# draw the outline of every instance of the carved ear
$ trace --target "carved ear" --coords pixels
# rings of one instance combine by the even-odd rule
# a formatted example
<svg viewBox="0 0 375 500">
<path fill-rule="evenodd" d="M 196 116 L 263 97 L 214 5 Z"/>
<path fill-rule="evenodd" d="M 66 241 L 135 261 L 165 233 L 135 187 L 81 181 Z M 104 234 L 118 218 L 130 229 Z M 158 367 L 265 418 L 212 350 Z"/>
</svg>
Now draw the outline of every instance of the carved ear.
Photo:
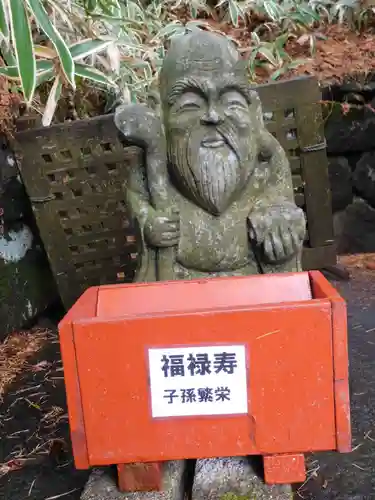
<svg viewBox="0 0 375 500">
<path fill-rule="evenodd" d="M 151 91 L 150 91 L 148 96 L 147 99 L 147 104 L 149 108 L 153 109 L 158 116 L 162 115 L 161 114 L 161 98 L 160 94 L 157 90 L 153 90 Z"/>
<path fill-rule="evenodd" d="M 243 79 L 243 75 L 247 73 L 248 60 L 246 59 L 240 58 L 235 64 L 234 68 L 234 72 L 235 74 L 241 76 Z"/>
<path fill-rule="evenodd" d="M 114 123 L 118 130 L 122 132 L 125 124 L 126 122 L 126 118 L 127 106 L 125 105 L 120 105 L 115 108 L 114 117 Z"/>
<path fill-rule="evenodd" d="M 256 120 L 260 123 L 261 127 L 264 127 L 264 123 L 262 106 L 261 101 L 259 97 L 258 92 L 253 89 L 249 88 L 249 93 L 251 102 L 251 106 L 255 116 Z"/>
</svg>

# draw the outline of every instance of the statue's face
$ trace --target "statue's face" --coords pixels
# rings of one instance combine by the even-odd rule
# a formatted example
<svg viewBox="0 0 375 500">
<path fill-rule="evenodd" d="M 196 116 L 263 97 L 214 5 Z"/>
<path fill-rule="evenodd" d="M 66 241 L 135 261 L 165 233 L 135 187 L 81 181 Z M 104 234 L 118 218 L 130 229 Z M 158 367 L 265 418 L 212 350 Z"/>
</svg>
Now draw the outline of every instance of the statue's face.
<svg viewBox="0 0 375 500">
<path fill-rule="evenodd" d="M 253 170 L 256 156 L 255 147 L 254 122 L 251 112 L 249 98 L 235 82 L 226 82 L 221 85 L 209 80 L 185 79 L 175 84 L 165 105 L 165 122 L 168 142 L 170 167 L 171 172 L 182 191 L 198 205 L 212 214 L 220 214 L 233 202 L 241 189 L 246 185 Z"/>
</svg>

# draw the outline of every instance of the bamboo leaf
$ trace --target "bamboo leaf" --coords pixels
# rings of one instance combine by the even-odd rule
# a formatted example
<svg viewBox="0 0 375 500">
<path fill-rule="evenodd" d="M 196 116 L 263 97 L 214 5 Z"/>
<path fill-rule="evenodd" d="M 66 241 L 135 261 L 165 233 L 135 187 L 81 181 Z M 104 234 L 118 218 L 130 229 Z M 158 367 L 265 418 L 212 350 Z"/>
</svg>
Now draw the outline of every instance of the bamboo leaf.
<svg viewBox="0 0 375 500">
<path fill-rule="evenodd" d="M 18 66 L 9 66 L 5 67 L 0 67 L 0 74 L 3 75 L 12 80 L 17 80 L 21 77 L 19 77 L 19 73 Z"/>
<path fill-rule="evenodd" d="M 286 73 L 286 72 L 298 67 L 299 66 L 306 63 L 308 61 L 305 59 L 297 59 L 289 63 L 278 69 L 271 74 L 271 78 L 272 80 L 276 80 L 281 76 Z"/>
<path fill-rule="evenodd" d="M 113 43 L 107 47 L 107 55 L 110 62 L 111 69 L 114 73 L 119 74 L 120 72 L 121 53 L 120 53 L 119 49 L 116 44 Z"/>
<path fill-rule="evenodd" d="M 48 1 L 50 5 L 53 9 L 59 16 L 63 22 L 71 31 L 74 31 L 74 27 L 72 23 L 72 21 L 69 14 L 71 14 L 69 11 L 65 10 L 63 4 L 59 5 L 61 0 L 48 0 Z"/>
<path fill-rule="evenodd" d="M 36 85 L 37 87 L 43 83 L 49 81 L 55 77 L 56 73 L 56 69 L 54 63 L 51 61 L 42 60 L 38 61 L 37 59 L 36 64 L 37 70 L 36 81 Z"/>
<path fill-rule="evenodd" d="M 54 65 L 52 61 L 44 60 L 37 60 L 36 63 L 36 69 L 37 73 L 50 70 L 54 68 Z"/>
<path fill-rule="evenodd" d="M 45 59 L 49 59 L 51 60 L 56 59 L 57 55 L 56 51 L 53 48 L 39 45 L 34 45 L 34 50 L 35 54 L 37 57 L 41 57 Z"/>
<path fill-rule="evenodd" d="M 6 40 L 10 39 L 9 38 L 9 23 L 8 4 L 8 0 L 1 0 L 0 3 L 0 31 Z"/>
<path fill-rule="evenodd" d="M 111 40 L 89 39 L 80 41 L 74 44 L 69 47 L 70 53 L 73 59 L 74 60 L 81 59 L 88 56 L 92 54 L 96 54 L 101 52 L 114 42 Z"/>
<path fill-rule="evenodd" d="M 105 74 L 98 70 L 90 66 L 84 64 L 76 63 L 75 69 L 76 75 L 103 85 L 108 86 L 116 87 L 117 85 L 109 78 Z"/>
<path fill-rule="evenodd" d="M 277 60 L 272 52 L 272 51 L 265 47 L 262 47 L 262 46 L 258 48 L 258 53 L 260 54 L 274 66 L 277 66 Z"/>
<path fill-rule="evenodd" d="M 17 65 L 12 66 L 0 67 L 0 74 L 5 76 L 11 80 L 19 80 L 20 78 L 19 69 Z M 50 61 L 36 61 L 36 67 L 37 77 L 44 74 L 44 73 L 51 72 L 52 76 L 54 73 L 54 64 Z"/>
<path fill-rule="evenodd" d="M 88 13 L 90 13 L 94 12 L 97 6 L 97 0 L 86 0 L 85 5 L 85 9 L 86 9 Z"/>
<path fill-rule="evenodd" d="M 67 46 L 59 33 L 55 27 L 51 22 L 47 13 L 41 1 L 39 0 L 27 0 L 34 16 L 40 28 L 50 40 L 54 46 L 58 54 L 63 72 L 69 83 L 75 88 L 74 71 L 74 61 Z"/>
<path fill-rule="evenodd" d="M 114 1 L 110 2 L 110 10 L 113 17 L 120 17 L 121 15 L 121 6 L 118 0 L 112 0 Z"/>
<path fill-rule="evenodd" d="M 256 61 L 258 50 L 256 47 L 255 49 L 253 49 L 249 57 L 248 61 L 248 65 L 251 76 L 255 76 Z"/>
<path fill-rule="evenodd" d="M 185 26 L 183 25 L 178 21 L 174 22 L 172 22 L 163 27 L 158 33 L 156 37 L 161 38 L 165 36 L 167 37 L 172 35 L 176 33 L 184 33 L 186 30 Z M 188 23 L 186 27 L 189 28 Z"/>
<path fill-rule="evenodd" d="M 261 40 L 258 34 L 255 31 L 251 33 L 251 36 L 252 42 L 258 46 L 261 44 Z"/>
<path fill-rule="evenodd" d="M 38 86 L 45 82 L 49 81 L 54 78 L 55 74 L 55 70 L 54 69 L 50 69 L 52 70 L 45 71 L 38 73 L 37 72 L 36 85 Z"/>
<path fill-rule="evenodd" d="M 12 66 L 17 65 L 17 61 L 15 56 L 10 46 L 8 47 L 1 44 L 1 54 L 4 60 L 8 66 Z"/>
<path fill-rule="evenodd" d="M 288 69 L 285 67 L 281 67 L 273 72 L 270 77 L 272 80 L 276 80 L 285 73 Z"/>
<path fill-rule="evenodd" d="M 229 9 L 230 18 L 233 25 L 236 27 L 238 26 L 239 12 L 238 6 L 236 1 L 230 0 L 228 5 Z"/>
<path fill-rule="evenodd" d="M 36 83 L 36 66 L 35 55 L 33 49 L 32 35 L 27 15 L 25 6 L 22 0 L 11 0 L 9 12 L 12 38 L 23 93 L 27 105 L 29 105 L 33 97 Z"/>
<path fill-rule="evenodd" d="M 42 126 L 48 126 L 50 125 L 58 103 L 58 101 L 61 95 L 62 85 L 61 77 L 57 76 L 55 80 L 49 95 L 46 105 L 44 113 L 42 119 Z"/>
<path fill-rule="evenodd" d="M 107 15 L 111 17 L 114 16 L 121 14 L 121 7 L 117 0 L 108 0 L 102 1 L 104 0 L 98 0 L 99 5 L 101 10 Z"/>
</svg>

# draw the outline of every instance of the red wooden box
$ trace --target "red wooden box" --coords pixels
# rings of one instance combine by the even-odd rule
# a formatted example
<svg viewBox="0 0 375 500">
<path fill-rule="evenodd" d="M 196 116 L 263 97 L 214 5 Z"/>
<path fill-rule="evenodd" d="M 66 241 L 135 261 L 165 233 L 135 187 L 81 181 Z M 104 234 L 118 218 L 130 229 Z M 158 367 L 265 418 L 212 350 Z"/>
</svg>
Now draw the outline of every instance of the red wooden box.
<svg viewBox="0 0 375 500">
<path fill-rule="evenodd" d="M 60 323 L 59 328 L 74 455 L 77 469 L 100 465 L 226 456 L 264 455 L 267 482 L 280 482 L 280 475 L 273 473 L 284 459 L 300 460 L 302 452 L 330 450 L 348 452 L 351 448 L 348 372 L 346 309 L 344 301 L 320 272 L 256 276 L 94 287 L 86 291 Z M 298 473 L 284 474 L 282 482 L 302 481 L 301 466 L 297 465 Z M 231 402 L 224 398 L 222 389 L 230 389 Z"/>
</svg>

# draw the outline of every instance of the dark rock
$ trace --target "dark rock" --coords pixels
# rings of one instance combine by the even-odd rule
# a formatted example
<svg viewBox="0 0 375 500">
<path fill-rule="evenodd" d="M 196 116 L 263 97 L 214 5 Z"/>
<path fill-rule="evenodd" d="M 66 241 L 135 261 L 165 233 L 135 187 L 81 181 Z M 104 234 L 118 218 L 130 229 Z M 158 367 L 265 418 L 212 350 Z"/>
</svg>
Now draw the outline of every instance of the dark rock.
<svg viewBox="0 0 375 500">
<path fill-rule="evenodd" d="M 345 155 L 345 157 L 348 161 L 350 167 L 353 173 L 355 169 L 356 169 L 358 161 L 361 159 L 363 153 L 361 152 L 357 153 L 349 153 Z"/>
<path fill-rule="evenodd" d="M 0 134 L 0 325 L 0 341 L 8 333 L 16 329 L 21 328 L 32 320 L 57 298 L 57 293 L 55 285 L 46 255 L 41 245 L 30 203 L 20 176 L 14 156 L 3 138 Z"/>
<path fill-rule="evenodd" d="M 349 92 L 345 94 L 344 98 L 344 102 L 351 104 L 360 105 L 364 105 L 365 103 L 365 99 L 363 95 L 363 94 L 356 92 Z"/>
<path fill-rule="evenodd" d="M 33 218 L 31 206 L 23 184 L 20 175 L 15 158 L 13 154 L 4 141 L 4 139 L 0 134 L 0 213 L 2 213 L 2 218 L 4 222 L 19 221 L 25 217 L 29 220 Z"/>
<path fill-rule="evenodd" d="M 348 94 L 356 93 L 362 95 L 365 99 L 367 101 L 371 100 L 375 94 L 375 72 L 361 73 L 351 73 L 345 77 L 341 82 L 333 83 L 326 85 L 321 85 L 322 99 L 327 100 L 344 101 Z"/>
<path fill-rule="evenodd" d="M 340 210 L 342 211 L 338 211 L 333 214 L 333 225 L 334 235 L 335 241 L 339 241 L 341 237 L 345 223 L 346 217 L 346 210 Z"/>
<path fill-rule="evenodd" d="M 375 207 L 375 152 L 368 152 L 363 154 L 357 164 L 357 166 L 353 174 L 353 187 L 355 191 L 359 196 L 365 200 L 373 207 Z"/>
<path fill-rule="evenodd" d="M 37 239 L 27 225 L 20 223 L 5 230 L 4 234 L 0 238 L 0 340 L 4 339 L 7 333 L 22 327 L 40 313 L 57 298 L 57 292 L 55 286 L 44 251 L 39 245 Z"/>
<path fill-rule="evenodd" d="M 4 143 L 1 143 L 1 135 L 0 138 L 0 191 L 4 191 L 4 188 L 10 180 L 19 176 L 19 171 L 14 156 Z"/>
<path fill-rule="evenodd" d="M 327 142 L 327 153 L 335 155 L 340 155 L 346 153 L 363 152 L 375 149 L 375 113 L 370 106 L 353 106 L 337 103 L 333 103 L 331 108 L 328 104 L 325 110 L 327 114 L 325 125 L 325 135 Z"/>
<path fill-rule="evenodd" d="M 329 163 L 328 170 L 331 189 L 332 209 L 335 212 L 342 210 L 351 203 L 353 198 L 352 181 L 352 172 L 348 160 L 344 157 L 333 157 L 329 158 Z"/>
<path fill-rule="evenodd" d="M 370 206 L 366 201 L 357 197 L 352 204 L 347 207 L 345 215 L 340 222 L 340 235 L 337 240 L 337 248 L 339 254 L 375 253 L 375 209 Z"/>
<path fill-rule="evenodd" d="M 0 207 L 2 210 L 3 216 L 3 220 L 8 223 L 21 220 L 25 218 L 29 221 L 33 216 L 30 202 L 25 191 L 24 186 L 19 177 L 14 177 L 8 181 L 4 187 L 4 191 L 0 196 Z"/>
</svg>

